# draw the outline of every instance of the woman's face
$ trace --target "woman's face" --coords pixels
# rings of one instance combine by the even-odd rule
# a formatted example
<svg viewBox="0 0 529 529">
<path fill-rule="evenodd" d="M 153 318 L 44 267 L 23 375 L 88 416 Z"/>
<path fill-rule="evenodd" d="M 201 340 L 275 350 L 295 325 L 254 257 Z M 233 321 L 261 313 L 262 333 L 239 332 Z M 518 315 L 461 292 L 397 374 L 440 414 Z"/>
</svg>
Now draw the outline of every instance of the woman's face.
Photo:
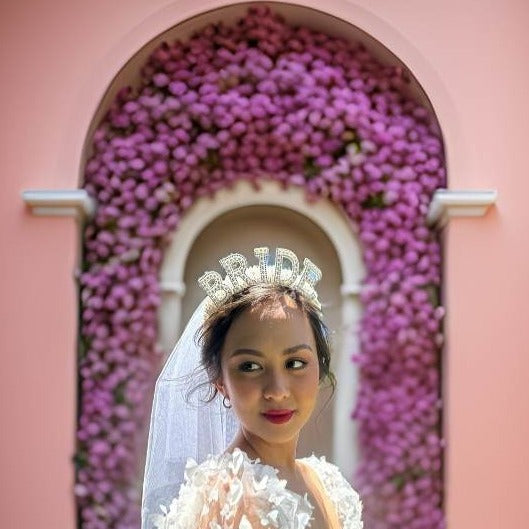
<svg viewBox="0 0 529 529">
<path fill-rule="evenodd" d="M 221 353 L 221 378 L 217 384 L 218 389 L 229 398 L 246 434 L 254 435 L 269 443 L 284 443 L 296 437 L 313 412 L 319 389 L 319 364 L 314 336 L 307 317 L 298 309 L 291 297 L 285 296 L 275 305 L 245 310 L 232 324 L 226 336 Z"/>
</svg>

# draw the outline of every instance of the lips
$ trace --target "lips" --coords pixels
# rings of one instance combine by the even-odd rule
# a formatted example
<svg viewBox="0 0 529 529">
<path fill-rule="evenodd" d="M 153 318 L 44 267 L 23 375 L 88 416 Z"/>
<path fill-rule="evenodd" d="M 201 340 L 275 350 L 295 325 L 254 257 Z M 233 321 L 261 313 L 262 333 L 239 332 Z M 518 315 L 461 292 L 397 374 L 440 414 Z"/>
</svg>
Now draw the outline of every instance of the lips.
<svg viewBox="0 0 529 529">
<path fill-rule="evenodd" d="M 261 414 L 269 421 L 275 423 L 284 423 L 289 421 L 294 414 L 294 410 L 284 409 L 277 409 L 273 410 L 269 410 Z"/>
</svg>

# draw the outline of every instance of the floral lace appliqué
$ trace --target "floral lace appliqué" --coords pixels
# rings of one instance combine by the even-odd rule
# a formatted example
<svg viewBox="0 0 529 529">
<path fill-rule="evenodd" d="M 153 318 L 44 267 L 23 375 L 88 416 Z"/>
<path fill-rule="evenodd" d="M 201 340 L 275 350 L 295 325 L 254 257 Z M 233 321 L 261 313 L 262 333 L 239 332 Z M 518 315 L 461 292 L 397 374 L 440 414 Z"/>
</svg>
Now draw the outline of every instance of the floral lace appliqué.
<svg viewBox="0 0 529 529">
<path fill-rule="evenodd" d="M 171 501 L 169 507 L 160 506 L 162 514 L 152 516 L 153 524 L 158 529 L 257 529 L 310 529 L 313 507 L 306 494 L 302 496 L 286 488 L 287 481 L 278 477 L 278 470 L 270 465 L 262 464 L 259 459 L 251 460 L 245 452 L 237 448 L 231 453 L 210 456 L 199 465 L 190 457 L 187 462 L 184 479 L 177 497 Z M 304 459 L 315 471 L 336 508 L 342 529 L 362 529 L 361 514 L 361 503 L 358 495 L 343 477 L 337 467 L 327 462 L 324 457 L 318 458 L 313 455 Z"/>
<path fill-rule="evenodd" d="M 177 498 L 173 499 L 169 507 L 160 506 L 163 514 L 156 515 L 152 518 L 154 526 L 159 529 L 188 529 L 192 527 L 198 529 L 307 529 L 312 513 L 313 508 L 306 495 L 302 497 L 286 488 L 286 481 L 278 478 L 278 471 L 274 467 L 260 463 L 258 459 L 252 461 L 246 453 L 236 448 L 233 452 L 216 456 L 211 455 L 199 465 L 191 457 L 187 462 L 184 479 Z"/>
</svg>

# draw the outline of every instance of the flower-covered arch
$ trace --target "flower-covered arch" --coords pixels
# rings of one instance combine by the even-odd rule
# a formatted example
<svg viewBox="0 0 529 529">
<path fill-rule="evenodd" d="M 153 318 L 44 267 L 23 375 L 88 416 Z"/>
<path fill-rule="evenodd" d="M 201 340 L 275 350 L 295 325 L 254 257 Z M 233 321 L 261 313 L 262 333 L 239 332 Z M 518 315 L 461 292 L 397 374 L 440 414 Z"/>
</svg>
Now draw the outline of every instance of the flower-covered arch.
<svg viewBox="0 0 529 529">
<path fill-rule="evenodd" d="M 139 89 L 123 88 L 92 137 L 93 153 L 86 165 L 84 188 L 99 201 L 96 216 L 85 228 L 84 263 L 80 276 L 81 305 L 80 390 L 76 492 L 83 529 L 139 527 L 138 464 L 145 440 L 140 434 L 148 420 L 150 398 L 162 355 L 157 342 L 156 314 L 160 301 L 158 274 L 164 249 L 186 211 L 199 197 L 208 196 L 238 180 L 275 179 L 285 187 L 302 186 L 310 202 L 326 196 L 347 214 L 362 243 L 366 274 L 361 297 L 365 309 L 360 331 L 361 351 L 354 358 L 360 369 L 360 392 L 352 416 L 358 423 L 362 461 L 354 481 L 364 500 L 367 529 L 407 527 L 414 529 L 443 527 L 442 503 L 439 357 L 443 308 L 439 306 L 440 250 L 437 235 L 426 226 L 426 214 L 432 193 L 445 182 L 442 144 L 435 118 L 430 111 L 405 95 L 408 80 L 399 65 L 382 65 L 362 46 L 303 27 L 293 27 L 264 7 L 252 7 L 236 25 L 211 24 L 184 42 L 162 43 L 142 68 L 142 81 Z"/>
</svg>

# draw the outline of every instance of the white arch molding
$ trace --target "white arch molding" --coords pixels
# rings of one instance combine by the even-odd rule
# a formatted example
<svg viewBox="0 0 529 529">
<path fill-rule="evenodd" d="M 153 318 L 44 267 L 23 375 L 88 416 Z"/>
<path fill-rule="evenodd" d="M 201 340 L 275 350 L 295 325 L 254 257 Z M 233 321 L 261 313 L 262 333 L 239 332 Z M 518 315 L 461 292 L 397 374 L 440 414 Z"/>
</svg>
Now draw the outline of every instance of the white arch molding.
<svg viewBox="0 0 529 529">
<path fill-rule="evenodd" d="M 240 181 L 231 189 L 226 188 L 217 192 L 213 198 L 204 197 L 196 201 L 186 213 L 175 233 L 171 243 L 166 250 L 160 272 L 160 285 L 162 293 L 162 301 L 158 316 L 160 345 L 166 353 L 170 352 L 180 335 L 182 308 L 182 301 L 186 288 L 183 280 L 186 263 L 194 241 L 207 226 L 220 216 L 235 209 L 251 206 L 276 206 L 301 214 L 320 228 L 332 243 L 338 256 L 342 279 L 341 291 L 342 295 L 341 326 L 346 329 L 342 341 L 343 354 L 337 355 L 339 364 L 335 367 L 343 382 L 339 384 L 335 395 L 333 445 L 333 459 L 347 475 L 352 475 L 358 456 L 353 440 L 357 438 L 356 425 L 348 418 L 356 397 L 358 382 L 357 368 L 349 358 L 359 349 L 357 331 L 362 310 L 358 296 L 361 282 L 365 274 L 360 248 L 348 218 L 337 206 L 323 198 L 313 203 L 307 203 L 303 188 L 291 186 L 286 193 L 278 183 L 270 180 L 261 182 L 259 192 L 248 181 Z"/>
</svg>

